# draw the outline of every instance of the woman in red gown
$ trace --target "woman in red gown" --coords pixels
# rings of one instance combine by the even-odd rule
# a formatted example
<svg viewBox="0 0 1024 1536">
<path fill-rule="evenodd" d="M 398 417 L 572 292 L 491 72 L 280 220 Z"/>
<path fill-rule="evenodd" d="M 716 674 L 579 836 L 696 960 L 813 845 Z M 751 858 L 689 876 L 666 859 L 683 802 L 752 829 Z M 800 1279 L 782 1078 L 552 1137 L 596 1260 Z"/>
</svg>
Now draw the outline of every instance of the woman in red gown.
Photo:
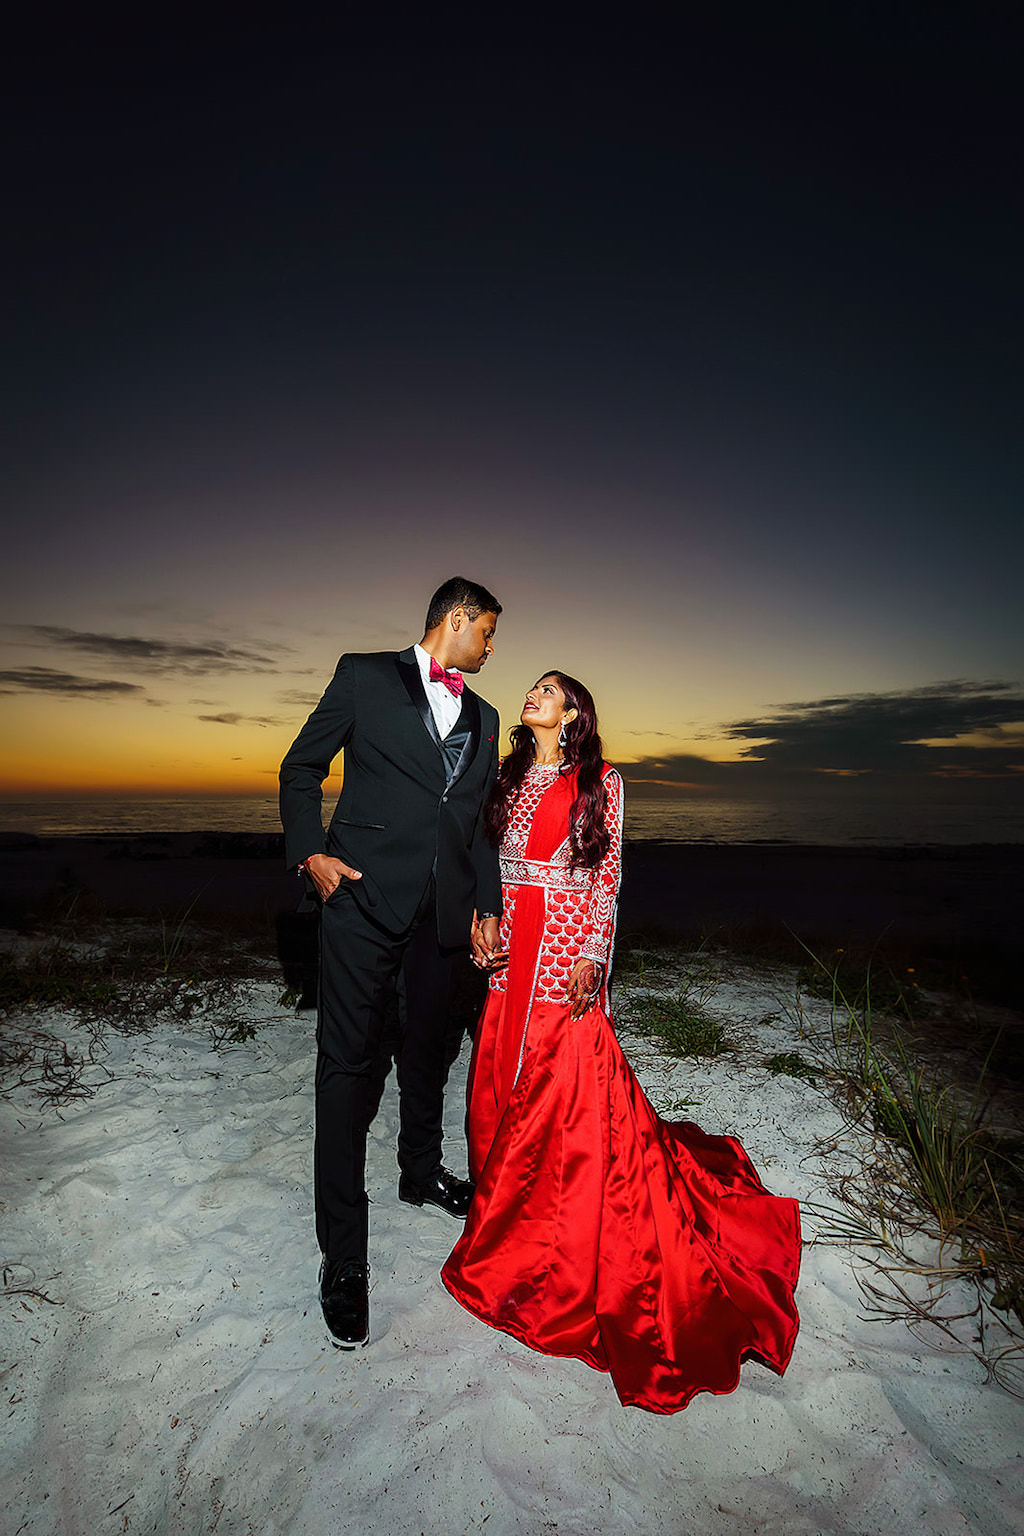
<svg viewBox="0 0 1024 1536">
<path fill-rule="evenodd" d="M 487 811 L 491 833 L 500 844 L 504 903 L 500 952 L 477 959 L 491 966 L 488 1000 L 476 1032 L 470 1078 L 469 1153 L 476 1191 L 462 1236 L 441 1270 L 451 1295 L 476 1316 L 546 1354 L 572 1356 L 610 1374 L 621 1402 L 664 1414 L 678 1411 L 699 1391 L 728 1392 L 737 1387 L 742 1359 L 751 1355 L 781 1374 L 789 1362 L 799 1323 L 793 1296 L 801 1256 L 798 1203 L 768 1194 L 737 1139 L 706 1135 L 693 1123 L 669 1124 L 656 1116 L 622 1053 L 610 1020 L 608 986 L 621 858 L 622 782 L 603 758 L 592 696 L 574 679 L 552 671 L 530 691 Z"/>
</svg>

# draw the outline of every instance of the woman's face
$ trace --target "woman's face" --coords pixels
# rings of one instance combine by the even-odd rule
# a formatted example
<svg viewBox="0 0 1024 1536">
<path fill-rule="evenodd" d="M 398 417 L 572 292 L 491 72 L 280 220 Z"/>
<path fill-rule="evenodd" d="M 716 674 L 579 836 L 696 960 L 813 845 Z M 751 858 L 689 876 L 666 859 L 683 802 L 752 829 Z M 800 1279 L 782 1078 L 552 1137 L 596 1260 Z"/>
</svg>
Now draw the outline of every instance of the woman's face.
<svg viewBox="0 0 1024 1536">
<path fill-rule="evenodd" d="M 575 708 L 567 709 L 565 695 L 555 676 L 549 674 L 539 680 L 527 694 L 520 718 L 522 724 L 534 728 L 558 730 L 561 726 L 577 716 Z"/>
</svg>

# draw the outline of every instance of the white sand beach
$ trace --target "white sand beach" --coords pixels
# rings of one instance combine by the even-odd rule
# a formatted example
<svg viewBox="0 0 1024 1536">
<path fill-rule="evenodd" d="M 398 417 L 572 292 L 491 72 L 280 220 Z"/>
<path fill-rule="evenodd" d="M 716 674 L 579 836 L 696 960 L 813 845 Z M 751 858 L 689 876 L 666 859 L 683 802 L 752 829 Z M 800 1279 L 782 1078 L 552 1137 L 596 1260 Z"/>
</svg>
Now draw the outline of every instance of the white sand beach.
<svg viewBox="0 0 1024 1536">
<path fill-rule="evenodd" d="M 4 1140 L 2 1374 L 7 1410 L 0 1436 L 4 1536 L 122 1532 L 196 1536 L 318 1536 L 343 1532 L 442 1533 L 774 1533 L 840 1536 L 918 1532 L 1010 1536 L 1024 1529 L 1024 1407 L 964 1348 L 866 1317 L 856 1277 L 857 1251 L 813 1239 L 820 1221 L 806 1215 L 798 1346 L 784 1379 L 749 1362 L 733 1395 L 701 1395 L 682 1413 L 664 1418 L 621 1407 L 608 1378 L 577 1362 L 544 1358 L 467 1316 L 442 1289 L 437 1273 L 456 1236 L 450 1217 L 398 1203 L 394 1077 L 370 1138 L 372 1309 L 369 1347 L 348 1355 L 326 1347 L 318 1304 L 310 1184 L 314 1019 L 281 1006 L 279 981 L 239 986 L 236 1017 L 258 1027 L 254 1040 L 214 1048 L 207 1024 L 161 1021 L 144 1034 L 95 1029 L 55 1011 L 25 1017 L 93 1059 L 78 1074 L 91 1094 L 54 1105 L 28 1080 L 0 1102 Z M 711 1061 L 672 1060 L 621 1027 L 622 1041 L 652 1101 L 667 1116 L 739 1136 L 772 1192 L 835 1206 L 828 1180 L 851 1156 L 852 1131 L 822 1087 L 762 1066 L 777 1051 L 817 1049 L 780 1002 L 777 981 L 731 965 L 712 1003 L 738 1048 Z M 468 1041 L 449 1081 L 447 1161 L 461 1174 Z M 956 1282 L 942 1310 L 969 1312 L 974 1294 Z"/>
</svg>

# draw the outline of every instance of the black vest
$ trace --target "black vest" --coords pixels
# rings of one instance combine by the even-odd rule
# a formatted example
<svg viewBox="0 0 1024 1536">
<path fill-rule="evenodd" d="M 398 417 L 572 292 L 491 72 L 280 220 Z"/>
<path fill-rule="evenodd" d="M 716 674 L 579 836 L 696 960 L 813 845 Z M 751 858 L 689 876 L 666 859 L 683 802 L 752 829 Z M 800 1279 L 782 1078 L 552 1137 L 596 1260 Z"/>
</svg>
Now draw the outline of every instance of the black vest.
<svg viewBox="0 0 1024 1536">
<path fill-rule="evenodd" d="M 441 741 L 447 784 L 451 782 L 463 750 L 471 734 L 464 703 L 459 716 L 446 738 Z"/>
</svg>

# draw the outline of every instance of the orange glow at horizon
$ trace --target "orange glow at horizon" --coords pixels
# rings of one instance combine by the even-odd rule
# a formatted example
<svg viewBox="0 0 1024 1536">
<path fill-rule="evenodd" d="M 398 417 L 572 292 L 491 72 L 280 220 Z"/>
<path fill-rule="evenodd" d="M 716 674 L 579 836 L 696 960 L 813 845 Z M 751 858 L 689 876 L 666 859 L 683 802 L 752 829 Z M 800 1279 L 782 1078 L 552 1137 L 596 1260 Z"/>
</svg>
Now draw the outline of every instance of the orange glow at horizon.
<svg viewBox="0 0 1024 1536">
<path fill-rule="evenodd" d="M 161 682 L 162 705 L 156 709 L 141 699 L 47 696 L 9 697 L 5 702 L 5 728 L 0 753 L 0 799 L 27 798 L 276 796 L 279 763 L 309 711 L 305 706 L 270 704 L 280 712 L 263 724 L 258 717 L 269 704 L 258 679 L 235 679 L 226 713 L 237 713 L 237 724 L 200 719 L 196 711 L 205 707 L 186 695 L 192 691 L 168 680 Z M 630 726 L 630 714 L 615 706 L 610 688 L 610 728 L 604 732 L 606 755 L 622 765 L 665 753 L 665 742 L 656 731 L 649 740 Z M 482 688 L 500 710 L 504 736 L 518 718 L 521 699 L 517 666 L 513 686 Z M 734 742 L 690 741 L 674 738 L 673 747 L 713 761 L 728 761 L 735 753 Z M 706 785 L 668 781 L 656 787 L 675 793 L 709 792 Z M 340 759 L 325 790 L 325 799 L 340 782 Z"/>
<path fill-rule="evenodd" d="M 275 643 L 235 633 L 224 665 L 190 670 L 188 647 L 182 668 L 91 656 L 89 632 L 72 672 L 59 644 L 12 643 L 12 657 L 41 679 L 37 692 L 5 690 L 0 747 L 0 799 L 274 797 L 280 761 L 327 682 L 340 651 L 369 648 L 368 641 L 398 649 L 412 632 L 396 619 L 374 629 L 379 605 L 368 612 L 346 612 L 344 622 L 313 634 L 292 630 L 278 666 L 265 661 Z M 671 633 L 653 661 L 644 612 L 612 642 L 597 619 L 557 629 L 561 668 L 592 683 L 607 758 L 621 766 L 635 796 L 690 797 L 765 791 L 775 777 L 757 769 L 770 736 L 751 738 L 726 722 L 762 719 L 765 697 L 815 698 L 828 691 L 836 658 L 820 649 L 789 658 L 784 684 L 752 651 L 716 647 L 699 667 L 679 668 L 686 651 L 685 635 Z M 535 594 L 502 617 L 498 648 L 475 686 L 500 712 L 502 753 L 508 749 L 508 731 L 518 721 L 526 685 L 550 669 L 551 630 L 537 620 Z M 1013 749 L 1019 763 L 1024 727 L 1017 722 L 927 742 L 936 753 L 934 774 L 963 778 L 987 774 L 985 762 L 943 761 L 942 748 Z M 859 665 L 854 680 L 839 674 L 836 685 L 854 692 L 893 684 L 893 678 L 865 677 Z M 872 779 L 856 767 L 817 768 L 816 781 Z M 385 613 L 417 612 L 413 597 L 399 593 Z M 342 774 L 340 758 L 323 795 L 336 795 Z M 253 666 L 234 657 L 256 655 Z"/>
<path fill-rule="evenodd" d="M 109 703 L 85 699 L 22 699 L 11 701 L 0 756 L 0 796 L 7 798 L 59 797 L 251 795 L 276 794 L 278 761 L 289 743 L 286 733 L 264 728 L 219 727 L 200 723 L 172 708 L 156 710 L 132 701 Z"/>
</svg>

